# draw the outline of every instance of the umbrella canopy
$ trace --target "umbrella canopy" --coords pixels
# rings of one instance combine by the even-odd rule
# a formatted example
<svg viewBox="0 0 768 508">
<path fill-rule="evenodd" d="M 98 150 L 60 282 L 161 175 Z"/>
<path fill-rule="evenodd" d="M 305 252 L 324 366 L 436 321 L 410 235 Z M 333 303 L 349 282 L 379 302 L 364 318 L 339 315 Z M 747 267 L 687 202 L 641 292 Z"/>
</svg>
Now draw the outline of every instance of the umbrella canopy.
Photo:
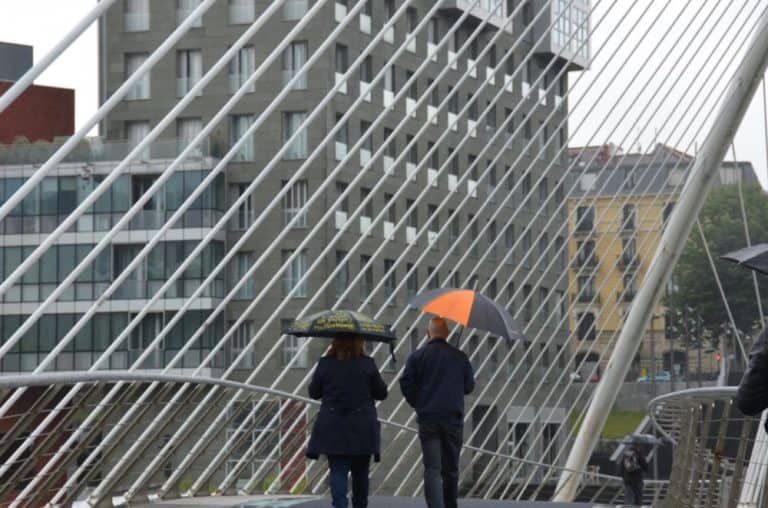
<svg viewBox="0 0 768 508">
<path fill-rule="evenodd" d="M 721 259 L 737 263 L 743 266 L 759 272 L 768 275 L 768 244 L 763 243 L 733 251 L 721 256 Z"/>
<path fill-rule="evenodd" d="M 506 309 L 494 301 L 475 291 L 466 289 L 446 288 L 440 288 L 421 293 L 409 299 L 409 305 L 425 312 L 449 319 L 466 327 L 480 329 L 508 339 L 519 339 L 523 338 L 521 330 Z"/>
<path fill-rule="evenodd" d="M 660 445 L 662 442 L 660 439 L 650 434 L 637 433 L 633 433 L 626 436 L 622 439 L 621 443 L 626 445 L 635 444 Z"/>
<path fill-rule="evenodd" d="M 369 341 L 384 342 L 391 343 L 396 338 L 387 325 L 381 324 L 369 317 L 357 312 L 348 310 L 328 310 L 295 320 L 283 333 L 301 337 L 317 337 L 334 338 L 340 334 L 358 335 Z"/>
</svg>

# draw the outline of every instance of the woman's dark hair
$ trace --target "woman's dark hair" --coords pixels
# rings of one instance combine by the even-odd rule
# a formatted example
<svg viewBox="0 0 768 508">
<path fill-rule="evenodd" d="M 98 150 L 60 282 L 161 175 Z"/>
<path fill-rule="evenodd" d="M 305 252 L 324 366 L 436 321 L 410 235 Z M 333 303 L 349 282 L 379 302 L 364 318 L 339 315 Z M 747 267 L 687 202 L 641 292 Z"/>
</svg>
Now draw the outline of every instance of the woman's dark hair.
<svg viewBox="0 0 768 508">
<path fill-rule="evenodd" d="M 332 341 L 331 347 L 326 356 L 341 360 L 346 360 L 363 356 L 364 352 L 364 341 L 362 337 L 352 334 L 339 334 Z"/>
</svg>

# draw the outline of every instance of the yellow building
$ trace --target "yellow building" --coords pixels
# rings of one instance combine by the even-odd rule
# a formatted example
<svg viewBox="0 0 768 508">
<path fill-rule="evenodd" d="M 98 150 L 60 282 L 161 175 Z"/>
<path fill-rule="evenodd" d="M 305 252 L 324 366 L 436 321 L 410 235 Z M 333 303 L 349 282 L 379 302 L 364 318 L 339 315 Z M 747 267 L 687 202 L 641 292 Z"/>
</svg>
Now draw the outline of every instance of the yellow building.
<svg viewBox="0 0 768 508">
<path fill-rule="evenodd" d="M 625 153 L 610 144 L 605 146 L 570 149 L 573 172 L 570 178 L 571 185 L 578 185 L 568 202 L 571 235 L 569 241 L 569 292 L 573 305 L 570 319 L 571 349 L 576 355 L 577 375 L 586 380 L 594 372 L 599 373 L 607 362 L 623 322 L 653 257 L 666 219 L 671 212 L 679 194 L 680 183 L 684 181 L 692 162 L 692 156 L 659 144 L 650 153 Z M 701 375 L 705 377 L 713 375 L 718 369 L 714 351 L 691 350 L 690 345 L 681 339 L 668 341 L 664 306 L 658 305 L 643 338 L 630 379 L 656 372 L 658 380 L 667 376 L 679 379 Z M 741 162 L 737 164 L 725 163 L 720 173 L 720 183 L 732 183 L 740 179 L 755 180 L 751 163 Z M 673 281 L 667 290 L 675 290 Z"/>
</svg>

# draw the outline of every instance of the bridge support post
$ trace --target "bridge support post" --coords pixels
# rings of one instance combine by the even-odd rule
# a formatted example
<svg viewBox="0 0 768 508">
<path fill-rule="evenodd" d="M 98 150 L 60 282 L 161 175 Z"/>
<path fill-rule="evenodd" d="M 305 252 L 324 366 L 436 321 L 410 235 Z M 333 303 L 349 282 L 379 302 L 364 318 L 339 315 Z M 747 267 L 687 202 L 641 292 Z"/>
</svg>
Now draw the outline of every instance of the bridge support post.
<svg viewBox="0 0 768 508">
<path fill-rule="evenodd" d="M 711 187 L 715 175 L 763 76 L 768 62 L 768 14 L 764 12 L 748 49 L 740 63 L 702 148 L 696 158 L 690 177 L 670 218 L 641 287 L 635 299 L 603 376 L 597 387 L 567 460 L 565 468 L 559 480 L 554 500 L 562 502 L 574 501 L 580 482 L 580 471 L 585 470 L 589 459 L 631 365 L 654 309 L 660 298 Z"/>
</svg>

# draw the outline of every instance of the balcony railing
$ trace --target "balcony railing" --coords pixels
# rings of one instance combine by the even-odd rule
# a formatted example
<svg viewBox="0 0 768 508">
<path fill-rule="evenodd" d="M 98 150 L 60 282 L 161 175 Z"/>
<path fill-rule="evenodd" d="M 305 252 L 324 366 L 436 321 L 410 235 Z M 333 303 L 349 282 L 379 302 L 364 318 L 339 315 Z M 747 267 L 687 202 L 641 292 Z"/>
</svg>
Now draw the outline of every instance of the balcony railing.
<svg viewBox="0 0 768 508">
<path fill-rule="evenodd" d="M 599 258 L 596 254 L 592 253 L 591 255 L 580 255 L 572 260 L 572 269 L 579 269 L 583 267 L 587 268 L 591 268 L 596 267 L 599 263 Z"/>
<path fill-rule="evenodd" d="M 626 290 L 628 291 L 617 291 L 616 295 L 617 301 L 622 302 L 629 302 L 633 301 L 637 294 L 637 290 L 630 290 L 632 291 Z"/>
<path fill-rule="evenodd" d="M 640 263 L 640 259 L 638 255 L 623 254 L 618 257 L 617 265 L 621 270 L 630 269 L 635 270 L 639 268 Z"/>
<path fill-rule="evenodd" d="M 622 223 L 621 228 L 622 232 L 634 232 L 636 228 L 635 223 L 634 220 Z"/>
<path fill-rule="evenodd" d="M 579 233 L 591 233 L 594 229 L 594 222 L 590 220 L 584 220 L 577 223 L 575 231 Z"/>
<path fill-rule="evenodd" d="M 601 303 L 600 295 L 591 290 L 589 291 L 583 291 L 576 293 L 572 295 L 572 300 L 573 300 L 579 303 L 594 303 L 598 304 Z"/>
<path fill-rule="evenodd" d="M 64 162 L 80 162 L 89 163 L 115 161 L 119 161 L 125 158 L 136 145 L 128 141 L 105 141 L 98 137 L 88 138 L 79 144 L 64 158 Z M 0 144 L 0 165 L 41 164 L 48 160 L 62 145 L 63 141 L 54 143 L 43 141 L 32 143 L 16 143 L 8 145 Z M 189 145 L 189 140 L 177 139 L 155 140 L 150 146 L 145 159 L 169 159 L 177 157 Z M 224 153 L 226 146 L 216 141 L 212 142 L 206 140 L 195 148 L 190 157 L 220 156 Z"/>
</svg>

